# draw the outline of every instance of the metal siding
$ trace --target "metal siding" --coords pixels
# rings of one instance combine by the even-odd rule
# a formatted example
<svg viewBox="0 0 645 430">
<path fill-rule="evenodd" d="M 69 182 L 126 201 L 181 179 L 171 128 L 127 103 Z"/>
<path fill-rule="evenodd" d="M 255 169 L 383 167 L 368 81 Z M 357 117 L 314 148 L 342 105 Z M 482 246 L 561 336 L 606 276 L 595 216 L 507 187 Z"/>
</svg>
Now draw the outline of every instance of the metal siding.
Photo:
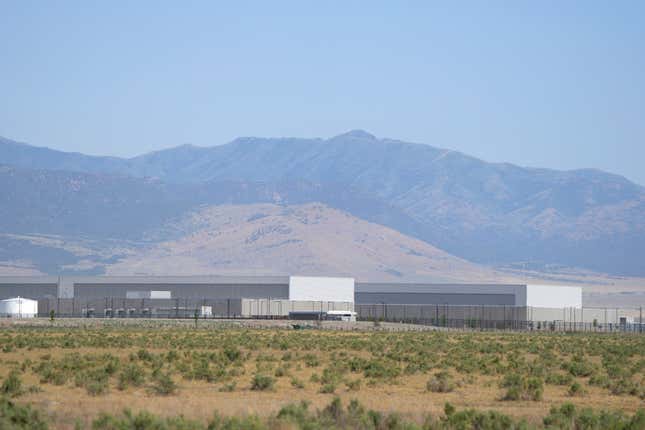
<svg viewBox="0 0 645 430">
<path fill-rule="evenodd" d="M 287 285 L 241 284 L 169 284 L 165 283 L 153 284 L 133 284 L 107 283 L 101 284 L 94 283 L 90 284 L 74 284 L 74 297 L 81 298 L 126 297 L 127 291 L 152 291 L 156 290 L 171 291 L 173 298 L 201 298 L 218 299 L 241 298 L 288 298 L 289 289 Z"/>
<path fill-rule="evenodd" d="M 4 299 L 18 297 L 23 297 L 35 299 L 51 297 L 53 298 L 57 297 L 58 289 L 57 284 L 40 284 L 28 283 L 24 284 L 18 283 L 10 283 L 6 284 L 0 284 L 0 299 Z"/>
<path fill-rule="evenodd" d="M 358 292 L 354 295 L 356 304 L 377 304 L 381 303 L 390 304 L 429 304 L 470 305 L 507 305 L 511 306 L 515 305 L 515 296 L 512 294 L 469 294 L 447 293 L 416 293 L 396 292 L 384 293 Z"/>
</svg>

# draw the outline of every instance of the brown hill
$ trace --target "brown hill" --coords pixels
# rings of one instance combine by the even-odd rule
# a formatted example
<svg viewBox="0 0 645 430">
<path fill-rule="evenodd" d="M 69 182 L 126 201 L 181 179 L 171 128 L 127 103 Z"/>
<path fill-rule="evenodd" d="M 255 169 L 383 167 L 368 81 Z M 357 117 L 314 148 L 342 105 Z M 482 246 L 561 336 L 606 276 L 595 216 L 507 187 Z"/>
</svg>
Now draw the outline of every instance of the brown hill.
<svg viewBox="0 0 645 430">
<path fill-rule="evenodd" d="M 362 280 L 405 280 L 446 281 L 489 281 L 510 278 L 491 269 L 476 265 L 446 253 L 422 241 L 409 237 L 389 228 L 362 220 L 341 211 L 319 204 L 308 204 L 288 207 L 270 204 L 208 206 L 190 214 L 179 222 L 169 226 L 162 236 L 173 235 L 177 239 L 161 242 L 107 267 L 107 274 L 211 274 L 216 273 L 342 275 L 353 276 Z"/>
</svg>

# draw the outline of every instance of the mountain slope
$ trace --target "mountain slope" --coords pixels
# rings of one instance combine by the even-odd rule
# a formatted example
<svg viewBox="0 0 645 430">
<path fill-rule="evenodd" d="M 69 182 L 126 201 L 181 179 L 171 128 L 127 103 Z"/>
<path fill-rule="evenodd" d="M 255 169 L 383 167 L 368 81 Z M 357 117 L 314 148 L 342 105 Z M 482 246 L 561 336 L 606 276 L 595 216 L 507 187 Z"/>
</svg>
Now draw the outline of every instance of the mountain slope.
<svg viewBox="0 0 645 430">
<path fill-rule="evenodd" d="M 185 146 L 119 161 L 94 157 L 91 163 L 72 154 L 67 157 L 59 153 L 46 168 L 97 171 L 108 168 L 114 173 L 143 177 L 154 176 L 167 183 L 191 185 L 228 182 L 279 184 L 303 183 L 312 188 L 351 190 L 351 195 L 359 195 L 374 205 L 350 204 L 347 198 L 335 203 L 332 192 L 325 198 L 303 195 L 297 202 L 320 201 L 371 221 L 378 222 L 439 247 L 453 254 L 479 263 L 539 268 L 554 264 L 583 267 L 614 274 L 643 275 L 645 270 L 641 257 L 645 251 L 645 189 L 619 176 L 593 170 L 562 171 L 524 168 L 508 164 L 488 163 L 460 153 L 430 146 L 378 138 L 361 131 L 354 131 L 329 139 L 276 139 L 240 138 L 226 145 L 204 148 Z M 0 144 L 0 159 L 5 160 L 5 145 Z"/>
<path fill-rule="evenodd" d="M 316 203 L 288 207 L 271 204 L 208 206 L 191 213 L 167 228 L 180 233 L 177 239 L 161 242 L 107 267 L 108 274 L 196 274 L 231 273 L 337 275 L 353 276 L 363 280 L 391 280 L 474 281 L 490 281 L 499 279 L 504 276 L 488 268 L 475 265 L 450 255 L 421 241 L 408 237 L 388 228 L 358 219 L 344 212 Z"/>
</svg>

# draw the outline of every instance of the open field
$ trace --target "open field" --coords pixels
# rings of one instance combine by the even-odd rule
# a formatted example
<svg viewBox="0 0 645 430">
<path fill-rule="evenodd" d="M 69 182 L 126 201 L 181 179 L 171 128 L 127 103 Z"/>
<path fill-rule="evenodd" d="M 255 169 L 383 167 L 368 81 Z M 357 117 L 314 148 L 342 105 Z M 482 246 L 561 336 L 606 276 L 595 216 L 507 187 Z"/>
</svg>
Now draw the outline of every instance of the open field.
<svg viewBox="0 0 645 430">
<path fill-rule="evenodd" d="M 634 335 L 471 333 L 439 331 L 368 331 L 369 325 L 355 326 L 359 331 L 255 329 L 228 323 L 195 324 L 190 321 L 143 321 L 124 324 L 57 320 L 53 322 L 38 320 L 20 324 L 2 322 L 0 334 L 0 369 L 1 391 L 19 405 L 31 404 L 52 429 L 86 428 L 122 428 L 99 414 L 121 415 L 126 407 L 136 413 L 145 410 L 159 417 L 179 416 L 218 428 L 213 418 L 216 411 L 223 416 L 258 416 L 256 424 L 276 428 L 300 428 L 298 422 L 319 420 L 323 429 L 332 425 L 347 428 L 395 428 L 404 421 L 432 428 L 450 423 L 445 412 L 454 417 L 469 407 L 479 412 L 496 411 L 509 417 L 510 423 L 525 419 L 529 426 L 543 427 L 545 416 L 556 429 L 574 421 L 567 406 L 562 412 L 549 411 L 566 403 L 593 410 L 583 419 L 602 420 L 601 409 L 631 416 L 645 405 L 645 336 Z M 355 404 L 345 411 L 333 402 L 337 396 L 345 407 L 356 399 L 365 410 L 377 411 L 385 417 L 379 425 L 356 424 L 362 420 L 378 420 Z M 631 420 L 636 429 L 645 424 L 645 411 Z M 164 423 L 165 428 L 198 428 L 185 425 Z M 308 412 L 295 404 L 303 399 L 309 402 Z M 490 428 L 498 428 L 493 414 Z M 452 414 L 447 402 L 458 411 Z M 279 410 L 294 403 L 286 412 Z"/>
</svg>

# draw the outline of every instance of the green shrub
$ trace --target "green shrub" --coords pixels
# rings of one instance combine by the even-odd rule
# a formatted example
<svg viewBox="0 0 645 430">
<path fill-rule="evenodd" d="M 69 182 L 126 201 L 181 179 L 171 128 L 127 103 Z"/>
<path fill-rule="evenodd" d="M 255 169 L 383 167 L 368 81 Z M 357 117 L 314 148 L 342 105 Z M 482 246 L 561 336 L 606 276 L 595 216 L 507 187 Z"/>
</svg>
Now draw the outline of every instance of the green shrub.
<svg viewBox="0 0 645 430">
<path fill-rule="evenodd" d="M 97 369 L 91 369 L 77 373 L 75 379 L 75 385 L 78 387 L 84 387 L 88 394 L 95 396 L 104 394 L 108 391 L 109 385 L 108 386 L 109 376 L 102 367 Z"/>
<path fill-rule="evenodd" d="M 331 394 L 335 392 L 336 388 L 336 384 L 332 383 L 326 383 L 328 384 L 324 384 L 320 389 L 319 392 L 325 394 Z"/>
<path fill-rule="evenodd" d="M 236 386 L 236 382 L 233 382 L 226 384 L 221 387 L 220 387 L 219 391 L 222 392 L 232 392 L 235 390 Z"/>
<path fill-rule="evenodd" d="M 275 379 L 267 375 L 255 374 L 252 380 L 251 389 L 257 391 L 263 391 L 272 390 L 274 387 Z"/>
<path fill-rule="evenodd" d="M 287 375 L 287 372 L 285 368 L 281 366 L 275 370 L 274 375 L 276 377 L 283 377 Z"/>
<path fill-rule="evenodd" d="M 13 397 L 19 396 L 22 392 L 22 381 L 19 372 L 15 370 L 12 370 L 4 381 L 0 387 L 0 393 L 8 396 Z"/>
<path fill-rule="evenodd" d="M 534 377 L 530 377 L 527 381 L 526 393 L 529 399 L 534 401 L 538 401 L 542 400 L 543 394 L 544 384 L 541 378 Z"/>
<path fill-rule="evenodd" d="M 574 382 L 574 377 L 569 373 L 564 374 L 560 373 L 549 373 L 546 378 L 545 382 L 550 385 L 557 385 L 562 386 L 569 385 Z"/>
<path fill-rule="evenodd" d="M 227 358 L 230 363 L 233 363 L 240 360 L 242 358 L 242 354 L 240 350 L 238 348 L 230 346 L 227 346 L 223 351 L 224 356 Z"/>
<path fill-rule="evenodd" d="M 87 393 L 93 396 L 101 395 L 107 393 L 108 389 L 108 380 L 93 380 L 86 383 L 85 386 Z"/>
<path fill-rule="evenodd" d="M 516 401 L 522 399 L 523 393 L 522 388 L 519 386 L 512 386 L 507 388 L 507 390 L 505 394 L 502 399 L 503 400 L 512 401 Z"/>
<path fill-rule="evenodd" d="M 517 374 L 507 374 L 499 385 L 508 389 L 502 399 L 503 400 L 513 401 L 518 400 L 531 400 L 538 401 L 542 399 L 543 393 L 543 380 L 537 377 L 527 377 Z"/>
<path fill-rule="evenodd" d="M 645 409 L 639 409 L 633 416 L 629 417 L 620 412 L 615 413 L 604 411 L 594 412 L 591 408 L 578 409 L 572 403 L 566 403 L 557 408 L 555 407 L 551 408 L 550 413 L 543 420 L 544 426 L 548 428 L 561 429 L 600 429 L 633 430 L 645 428 Z"/>
<path fill-rule="evenodd" d="M 452 411 L 446 413 L 446 420 L 441 423 L 443 429 L 479 429 L 483 430 L 512 429 L 523 429 L 527 427 L 526 423 L 522 421 L 516 422 L 510 417 L 495 411 L 480 411 L 472 409 L 469 409 L 458 412 Z"/>
<path fill-rule="evenodd" d="M 437 373 L 427 382 L 426 387 L 427 391 L 439 393 L 445 393 L 453 391 L 455 386 L 452 377 L 448 372 L 444 370 Z"/>
<path fill-rule="evenodd" d="M 141 349 L 137 352 L 137 356 L 139 360 L 151 362 L 152 361 L 154 357 L 153 356 L 150 352 L 145 349 Z"/>
<path fill-rule="evenodd" d="M 575 377 L 586 377 L 592 374 L 594 370 L 593 364 L 588 361 L 581 356 L 574 356 L 570 362 L 563 364 L 563 369 L 567 370 L 572 375 Z"/>
<path fill-rule="evenodd" d="M 313 354 L 309 353 L 304 356 L 305 365 L 308 367 L 317 367 L 320 365 L 320 361 L 318 357 Z"/>
<path fill-rule="evenodd" d="M 145 381 L 145 372 L 142 367 L 135 363 L 130 363 L 125 365 L 121 371 L 118 376 L 118 382 L 117 386 L 119 390 L 124 390 L 131 386 L 139 387 L 143 385 Z"/>
<path fill-rule="evenodd" d="M 401 370 L 397 363 L 393 362 L 389 360 L 377 360 L 373 359 L 366 363 L 364 369 L 364 373 L 365 377 L 371 378 L 382 379 L 390 379 L 400 376 Z"/>
<path fill-rule="evenodd" d="M 584 391 L 582 385 L 577 382 L 575 382 L 569 387 L 568 391 L 568 395 L 571 396 L 579 396 L 584 394 Z"/>
<path fill-rule="evenodd" d="M 182 416 L 171 418 L 164 418 L 158 417 L 146 411 L 142 411 L 136 414 L 126 409 L 121 416 L 115 416 L 104 413 L 100 414 L 92 423 L 92 430 L 127 430 L 131 429 L 136 430 L 196 430 L 204 428 L 202 424 L 196 421 L 190 420 Z M 211 427 L 217 429 L 222 427 Z M 235 430 L 235 427 L 230 428 Z"/>
<path fill-rule="evenodd" d="M 32 409 L 29 405 L 25 406 L 17 405 L 11 401 L 4 397 L 0 397 L 0 429 L 15 430 L 47 430 L 48 428 L 47 422 L 44 420 L 39 411 Z"/>
<path fill-rule="evenodd" d="M 170 375 L 171 374 L 159 372 L 153 379 L 149 389 L 153 393 L 159 395 L 171 395 L 175 393 L 178 387 Z"/>
<path fill-rule="evenodd" d="M 339 373 L 337 369 L 329 368 L 329 367 L 324 369 L 322 375 L 319 381 L 323 384 L 336 384 L 342 379 L 342 375 Z"/>
<path fill-rule="evenodd" d="M 291 379 L 291 386 L 295 388 L 302 389 L 305 387 L 304 382 L 299 379 L 295 377 L 294 377 L 292 378 Z"/>
</svg>

